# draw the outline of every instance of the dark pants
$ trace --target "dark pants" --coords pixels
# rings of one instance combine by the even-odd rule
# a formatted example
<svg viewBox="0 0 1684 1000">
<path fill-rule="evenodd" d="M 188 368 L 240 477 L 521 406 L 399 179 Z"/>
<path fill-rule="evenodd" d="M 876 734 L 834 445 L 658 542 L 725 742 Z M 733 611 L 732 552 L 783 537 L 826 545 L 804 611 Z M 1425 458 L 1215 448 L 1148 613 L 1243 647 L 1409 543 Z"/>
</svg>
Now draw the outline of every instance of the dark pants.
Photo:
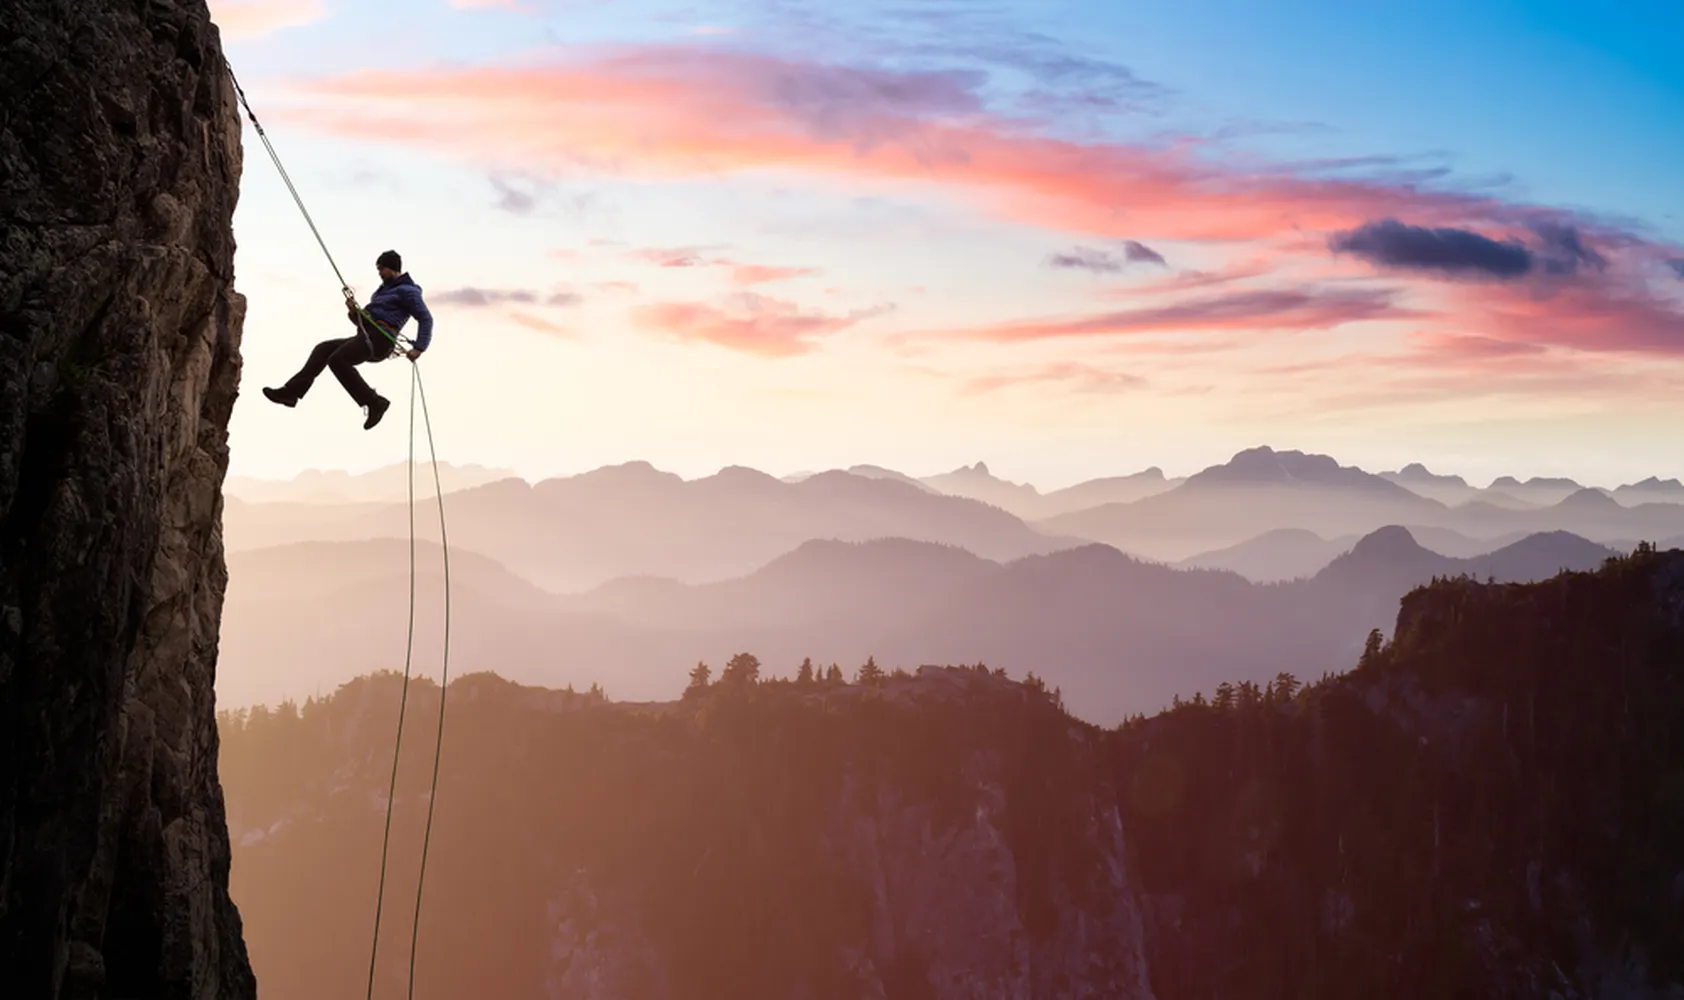
<svg viewBox="0 0 1684 1000">
<path fill-rule="evenodd" d="M 359 325 L 359 332 L 348 337 L 323 341 L 314 348 L 301 370 L 285 383 L 282 389 L 301 399 L 325 368 L 330 368 L 347 392 L 360 407 L 370 406 L 378 395 L 355 370 L 355 366 L 367 362 L 378 362 L 389 356 L 396 345 L 377 329 L 366 336 Z"/>
</svg>

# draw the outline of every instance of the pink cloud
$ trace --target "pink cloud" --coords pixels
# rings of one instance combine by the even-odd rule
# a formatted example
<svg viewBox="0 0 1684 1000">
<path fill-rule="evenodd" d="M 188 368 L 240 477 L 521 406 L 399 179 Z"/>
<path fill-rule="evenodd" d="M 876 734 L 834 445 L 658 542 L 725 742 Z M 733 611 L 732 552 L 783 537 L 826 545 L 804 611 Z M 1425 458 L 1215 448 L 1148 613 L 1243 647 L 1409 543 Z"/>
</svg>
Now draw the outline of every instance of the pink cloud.
<svg viewBox="0 0 1684 1000">
<path fill-rule="evenodd" d="M 746 286 L 769 283 L 818 274 L 818 269 L 807 267 L 784 267 L 763 265 L 743 264 L 723 260 L 715 263 L 731 268 L 731 279 L 736 285 Z"/>
<path fill-rule="evenodd" d="M 1135 298 L 1145 295 L 1194 290 L 1239 282 L 1274 273 L 1277 267 L 1261 257 L 1231 264 L 1216 271 L 1189 271 L 1139 284 L 1109 287 L 1101 294 L 1107 298 Z"/>
<path fill-rule="evenodd" d="M 1429 314 L 1394 304 L 1394 289 L 1335 289 L 1285 288 L 1234 292 L 1185 299 L 1166 305 L 1072 317 L 1032 319 L 946 332 L 943 336 L 1004 342 L 1021 342 L 1063 337 L 1111 336 L 1175 331 L 1286 330 L 1328 329 L 1355 322 L 1422 317 Z"/>
<path fill-rule="evenodd" d="M 919 185 L 964 198 L 1013 221 L 1120 239 L 1266 242 L 1271 255 L 1106 294 L 1126 298 L 1206 293 L 1161 304 L 1081 316 L 1036 318 L 955 332 L 955 336 L 1007 341 L 1184 331 L 1323 330 L 1369 320 L 1434 319 L 1445 337 L 1484 338 L 1440 343 L 1445 352 L 1497 351 L 1490 342 L 1551 344 L 1591 351 L 1672 353 L 1684 342 L 1684 316 L 1677 305 L 1623 276 L 1636 261 L 1663 275 L 1661 249 L 1625 232 L 1548 209 L 1477 194 L 1432 189 L 1403 179 L 1336 179 L 1261 165 L 1216 163 L 1198 141 L 1161 144 L 1056 139 L 986 109 L 971 74 L 864 70 L 682 45 L 619 48 L 542 66 L 360 71 L 304 83 L 302 90 L 342 100 L 290 114 L 323 130 L 414 145 L 497 164 L 560 169 L 585 166 L 646 178 L 706 176 L 751 169 L 796 170 L 840 180 Z M 1383 289 L 1307 285 L 1399 257 L 1399 246 L 1370 247 L 1369 259 L 1334 259 L 1329 234 L 1373 235 L 1374 223 L 1400 219 L 1410 228 L 1455 227 L 1496 242 L 1561 223 L 1611 262 L 1609 269 L 1553 282 L 1547 296 L 1531 282 L 1449 286 L 1412 272 Z M 708 305 L 676 303 L 649 307 L 644 320 L 670 332 L 763 353 L 801 352 L 837 318 L 770 308 L 729 313 Z M 795 271 L 718 261 L 741 287 L 794 276 Z M 708 264 L 700 248 L 632 251 L 666 267 Z M 1256 289 L 1238 284 L 1292 266 L 1294 286 Z M 1405 305 L 1405 291 L 1432 305 Z"/>
<path fill-rule="evenodd" d="M 547 334 L 570 338 L 574 335 L 565 327 L 543 318 L 516 311 L 510 311 L 507 315 L 510 320 L 523 327 Z"/>
<path fill-rule="evenodd" d="M 1655 294 L 1642 285 L 1589 278 L 1550 287 L 1521 286 L 1463 292 L 1469 324 L 1479 333 L 1505 342 L 1555 345 L 1584 351 L 1671 355 L 1684 353 L 1684 305 Z"/>
<path fill-rule="evenodd" d="M 692 302 L 669 302 L 634 308 L 633 319 L 642 326 L 681 341 L 703 342 L 769 358 L 781 358 L 807 353 L 816 348 L 818 339 L 834 334 L 884 310 L 862 310 L 839 316 L 804 310 L 796 304 L 751 293 L 741 293 L 731 298 L 732 309 Z"/>
<path fill-rule="evenodd" d="M 624 255 L 631 259 L 668 268 L 703 266 L 708 263 L 701 255 L 701 248 L 687 247 L 678 248 L 640 248 L 626 251 Z"/>
<path fill-rule="evenodd" d="M 1409 341 L 1422 355 L 1432 358 L 1435 363 L 1446 360 L 1461 362 L 1482 362 L 1489 361 L 1508 362 L 1515 358 L 1539 356 L 1548 350 L 1541 344 L 1498 339 L 1480 336 L 1426 332 L 1417 332 L 1409 337 Z"/>
<path fill-rule="evenodd" d="M 894 73 L 801 63 L 762 55 L 672 47 L 620 49 L 583 61 L 524 68 L 428 68 L 411 71 L 361 71 L 305 84 L 311 92 L 348 99 L 340 106 L 295 113 L 325 130 L 430 146 L 444 152 L 563 167 L 589 163 L 646 176 L 689 176 L 765 167 L 793 168 L 848 178 L 939 184 L 944 190 L 964 193 L 1015 220 L 1078 232 L 1143 239 L 1247 240 L 1350 228 L 1377 217 L 1406 215 L 1420 224 L 1459 224 L 1471 219 L 1516 220 L 1530 212 L 1488 197 L 1431 190 L 1409 184 L 1299 176 L 1283 170 L 1225 168 L 1202 158 L 1196 144 L 1160 145 L 1054 140 L 985 110 L 968 77 L 958 73 Z"/>
</svg>

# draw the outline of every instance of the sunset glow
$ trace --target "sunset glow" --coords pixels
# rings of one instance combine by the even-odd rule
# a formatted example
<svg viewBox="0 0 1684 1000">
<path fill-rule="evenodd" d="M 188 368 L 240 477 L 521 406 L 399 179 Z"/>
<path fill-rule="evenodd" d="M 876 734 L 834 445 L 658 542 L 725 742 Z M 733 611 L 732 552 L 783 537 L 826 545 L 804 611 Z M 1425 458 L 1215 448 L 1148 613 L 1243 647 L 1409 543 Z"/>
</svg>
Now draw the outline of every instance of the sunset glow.
<svg viewBox="0 0 1684 1000">
<path fill-rule="evenodd" d="M 458 1 L 407 14 L 401 42 L 352 56 L 343 39 L 379 28 L 370 12 L 275 2 L 217 4 L 234 62 L 353 285 L 367 293 L 377 252 L 396 247 L 435 308 L 439 332 L 426 371 L 444 419 L 447 456 L 499 463 L 535 478 L 640 458 L 689 476 L 740 463 L 775 471 L 873 461 L 929 473 L 979 459 L 1047 487 L 1159 465 L 1183 475 L 1259 442 L 1324 451 L 1377 466 L 1417 462 L 1470 476 L 1564 474 L 1599 481 L 1678 471 L 1655 458 L 1647 428 L 1684 387 L 1684 200 L 1652 166 L 1684 149 L 1659 123 L 1684 109 L 1678 69 L 1654 66 L 1632 40 L 1626 70 L 1596 74 L 1597 57 L 1523 44 L 1521 14 L 1462 25 L 1491 64 L 1530 81 L 1546 71 L 1624 107 L 1617 122 L 1591 122 L 1496 92 L 1464 100 L 1505 128 L 1476 128 L 1473 111 L 1433 116 L 1442 91 L 1378 78 L 1340 81 L 1346 94 L 1315 93 L 1316 69 L 1263 38 L 1269 61 L 1205 20 L 1059 4 L 988 13 L 961 3 L 914 13 L 869 4 L 842 16 L 799 4 L 563 4 Z M 373 468 L 396 458 L 402 422 L 363 435 L 344 400 L 330 396 L 288 413 L 263 403 L 255 386 L 280 384 L 317 340 L 339 334 L 336 282 L 248 126 L 239 283 L 248 296 L 246 392 L 234 418 L 234 469 L 283 476 L 307 467 Z M 1433 11 L 1348 19 L 1326 73 L 1393 58 L 1386 35 L 1424 31 Z M 1569 162 L 1542 154 L 1556 131 L 1595 130 L 1603 155 Z M 1594 450 L 1560 446 L 1564 415 L 1612 435 Z M 1225 55 L 1236 79 L 1265 70 L 1275 84 L 1245 95 L 1210 66 Z M 404 391 L 395 365 L 370 375 L 389 394 Z M 1265 30 L 1282 37 L 1304 14 L 1288 8 Z M 1397 106 L 1395 129 L 1365 111 L 1364 102 Z"/>
</svg>

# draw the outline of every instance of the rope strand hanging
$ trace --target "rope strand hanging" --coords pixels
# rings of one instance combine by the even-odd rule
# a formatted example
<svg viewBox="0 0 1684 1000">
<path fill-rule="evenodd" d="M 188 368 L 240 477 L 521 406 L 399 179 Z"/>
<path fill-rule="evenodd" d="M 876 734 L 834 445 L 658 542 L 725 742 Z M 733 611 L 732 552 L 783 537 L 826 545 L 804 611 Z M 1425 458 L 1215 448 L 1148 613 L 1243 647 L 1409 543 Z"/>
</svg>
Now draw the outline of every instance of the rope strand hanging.
<svg viewBox="0 0 1684 1000">
<path fill-rule="evenodd" d="M 445 698 L 448 690 L 450 613 L 449 551 L 442 491 L 432 429 L 418 359 L 411 358 L 412 372 L 410 403 L 408 502 L 409 532 L 409 611 L 403 685 L 393 757 L 393 769 L 389 787 L 369 971 L 367 996 L 372 1000 L 394 803 L 402 736 L 413 657 L 415 617 L 415 530 L 414 526 L 415 406 L 418 396 L 425 425 L 440 522 L 444 591 L 444 639 L 437 738 L 420 863 L 408 971 L 408 996 L 413 1000 L 417 945 L 427 859 L 437 791 L 444 728 Z M 340 283 L 341 290 L 354 305 L 353 294 L 321 234 L 229 65 L 228 71 L 239 101 Z M 359 305 L 356 311 L 375 329 L 400 346 L 411 342 L 388 329 Z"/>
</svg>

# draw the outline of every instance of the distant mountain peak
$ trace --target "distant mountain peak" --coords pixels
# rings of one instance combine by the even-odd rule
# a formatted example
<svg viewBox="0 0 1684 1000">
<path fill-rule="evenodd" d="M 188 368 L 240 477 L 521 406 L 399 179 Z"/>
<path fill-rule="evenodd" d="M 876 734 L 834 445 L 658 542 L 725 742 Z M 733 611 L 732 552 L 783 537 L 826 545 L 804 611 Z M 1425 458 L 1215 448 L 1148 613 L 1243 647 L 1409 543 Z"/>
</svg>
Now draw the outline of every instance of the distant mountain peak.
<svg viewBox="0 0 1684 1000">
<path fill-rule="evenodd" d="M 726 482 L 759 483 L 775 483 L 780 482 L 777 478 L 769 474 L 750 467 L 739 465 L 728 465 L 720 469 L 712 478 Z"/>
<path fill-rule="evenodd" d="M 1407 556 L 1413 556 L 1427 551 L 1407 528 L 1399 525 L 1387 525 L 1371 532 L 1360 539 L 1349 553 L 1351 557 L 1364 560 L 1373 559 L 1389 560 Z"/>
<path fill-rule="evenodd" d="M 1559 502 L 1557 506 L 1562 508 L 1590 510 L 1595 509 L 1621 509 L 1622 505 L 1601 490 L 1586 487 L 1578 489 Z"/>
<path fill-rule="evenodd" d="M 1676 478 L 1662 480 L 1655 476 L 1651 476 L 1641 481 L 1625 486 L 1620 489 L 1666 492 L 1673 493 L 1684 492 L 1684 483 Z"/>
<path fill-rule="evenodd" d="M 1409 464 L 1390 476 L 1400 481 L 1449 485 L 1464 487 L 1468 485 L 1462 476 L 1432 473 L 1423 463 L 1415 462 Z"/>
<path fill-rule="evenodd" d="M 602 466 L 571 478 L 587 481 L 613 483 L 665 481 L 681 482 L 683 478 L 675 473 L 662 471 L 646 460 L 634 460 L 627 462 Z"/>
<path fill-rule="evenodd" d="M 1207 485 L 1227 486 L 1310 486 L 1360 490 L 1386 494 L 1393 497 L 1420 499 L 1404 487 L 1354 466 L 1343 466 L 1330 456 L 1293 450 L 1277 451 L 1267 445 L 1239 451 L 1226 464 L 1210 467 L 1188 478 L 1182 489 Z"/>
<path fill-rule="evenodd" d="M 1584 488 L 1573 479 L 1561 477 L 1532 477 L 1523 483 L 1512 476 L 1502 476 L 1492 482 L 1490 488 L 1563 489 L 1575 490 Z"/>
</svg>

